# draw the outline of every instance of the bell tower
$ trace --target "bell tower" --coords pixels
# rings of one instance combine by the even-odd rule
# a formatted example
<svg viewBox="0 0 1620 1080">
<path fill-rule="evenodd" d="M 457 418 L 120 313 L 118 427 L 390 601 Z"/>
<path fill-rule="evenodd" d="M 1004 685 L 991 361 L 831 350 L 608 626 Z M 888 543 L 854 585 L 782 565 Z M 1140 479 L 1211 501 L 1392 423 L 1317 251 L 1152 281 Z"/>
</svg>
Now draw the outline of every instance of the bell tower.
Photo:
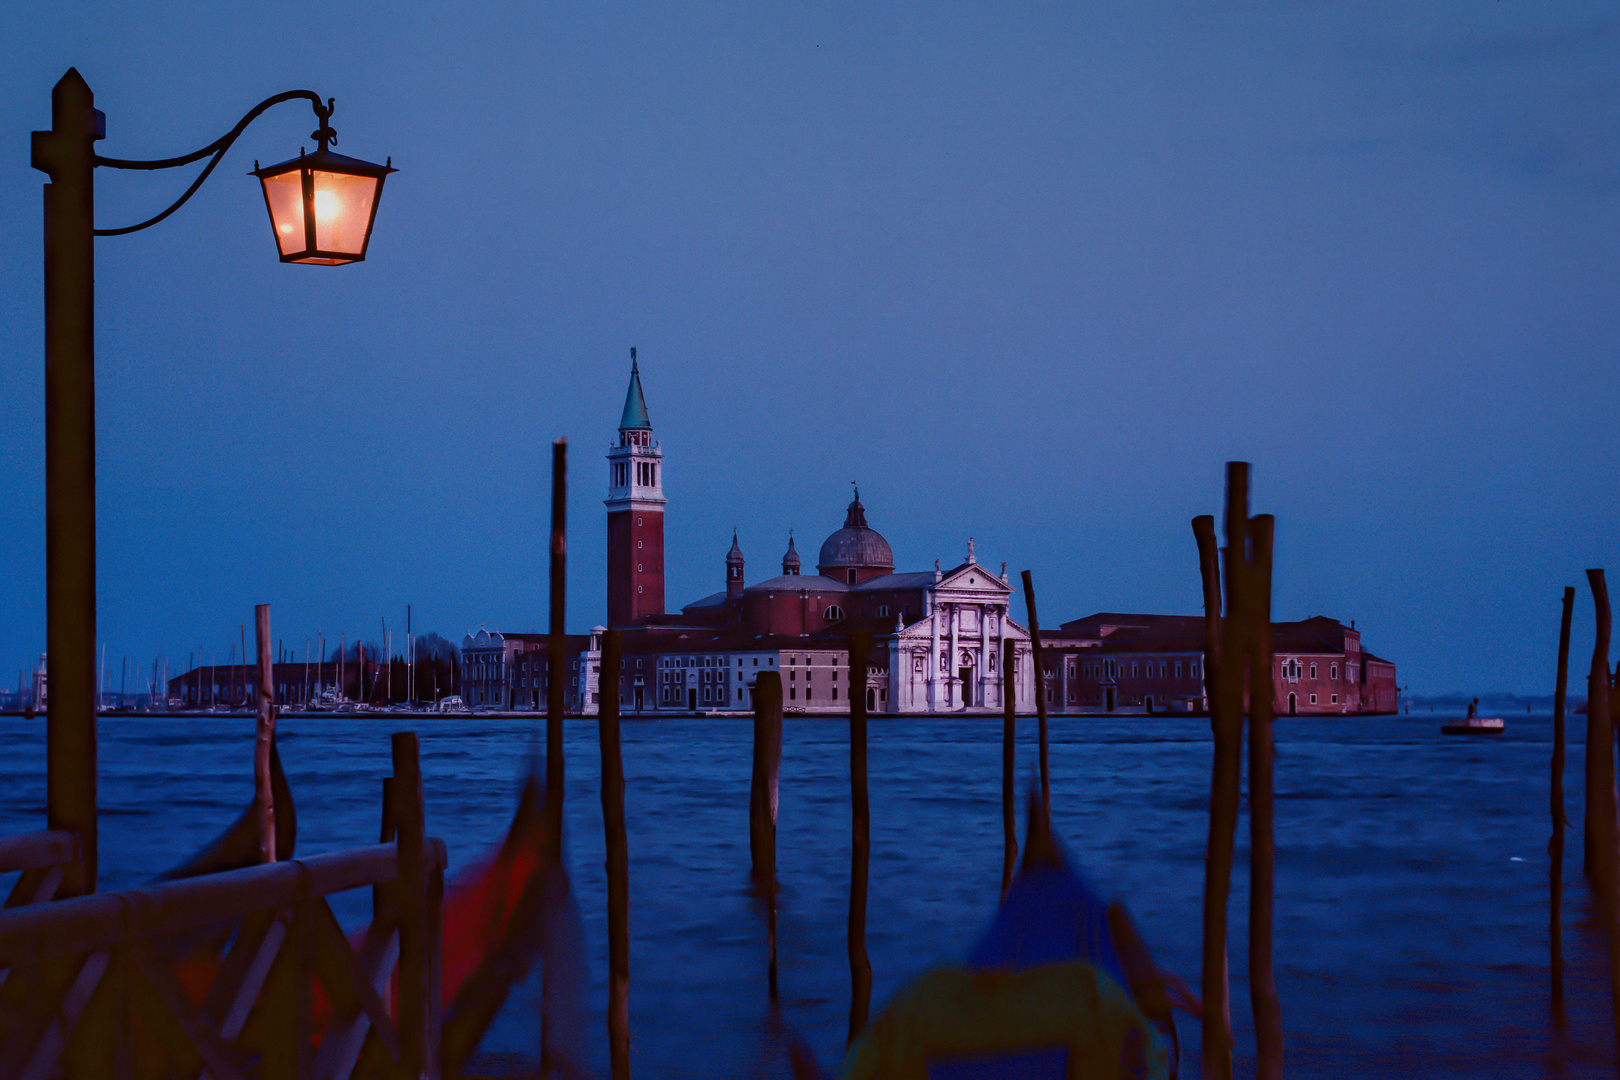
<svg viewBox="0 0 1620 1080">
<path fill-rule="evenodd" d="M 733 542 L 725 558 L 726 570 L 726 594 L 728 598 L 741 596 L 744 590 L 744 574 L 745 560 L 738 543 L 737 535 L 734 529 Z"/>
<path fill-rule="evenodd" d="M 631 349 L 632 369 L 617 439 L 608 451 L 609 489 L 607 500 L 607 622 L 610 627 L 628 626 L 653 620 L 664 614 L 664 498 L 662 490 L 661 449 L 652 439 L 652 430 L 636 363 L 636 349 Z"/>
</svg>

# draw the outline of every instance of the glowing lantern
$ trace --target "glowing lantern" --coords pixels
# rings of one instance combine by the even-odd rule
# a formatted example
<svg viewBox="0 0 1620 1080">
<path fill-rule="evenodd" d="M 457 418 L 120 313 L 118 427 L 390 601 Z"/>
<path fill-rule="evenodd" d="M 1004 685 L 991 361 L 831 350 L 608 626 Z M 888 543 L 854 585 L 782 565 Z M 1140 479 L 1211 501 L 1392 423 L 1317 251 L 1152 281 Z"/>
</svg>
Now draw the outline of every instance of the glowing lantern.
<svg viewBox="0 0 1620 1080">
<path fill-rule="evenodd" d="M 364 260 L 384 179 L 392 171 L 391 158 L 383 166 L 331 152 L 324 144 L 315 152 L 275 165 L 252 170 L 261 181 L 281 261 L 326 265 L 336 265 Z"/>
</svg>

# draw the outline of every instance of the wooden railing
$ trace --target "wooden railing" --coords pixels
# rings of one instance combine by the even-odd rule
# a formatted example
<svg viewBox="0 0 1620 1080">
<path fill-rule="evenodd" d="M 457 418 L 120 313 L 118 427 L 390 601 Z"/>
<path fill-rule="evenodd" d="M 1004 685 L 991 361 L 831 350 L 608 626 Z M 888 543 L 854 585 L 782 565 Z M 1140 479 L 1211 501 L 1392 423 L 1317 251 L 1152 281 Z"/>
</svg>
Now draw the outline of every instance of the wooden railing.
<svg viewBox="0 0 1620 1080">
<path fill-rule="evenodd" d="M 63 1069 L 70 1075 L 210 1074 L 220 1080 L 251 1076 L 330 1077 L 376 1071 L 417 1077 L 436 1059 L 438 919 L 446 860 L 443 842 L 430 838 L 416 854 L 424 884 L 421 933 L 400 932 L 410 914 L 400 873 L 403 853 L 396 842 L 238 870 L 156 886 L 20 908 L 0 914 L 0 1031 L 0 1077 L 47 1077 Z M 367 886 L 379 889 L 373 921 L 355 951 L 326 901 L 329 895 Z M 397 960 L 402 970 L 425 967 L 431 978 L 401 982 L 392 1014 L 384 999 Z M 425 957 L 402 955 L 416 940 L 427 946 Z M 316 1015 L 317 984 L 327 1006 Z M 395 1022 L 404 1015 L 421 1018 L 415 1024 Z"/>
<path fill-rule="evenodd" d="M 0 910 L 0 1080 L 87 1076 L 212 1078 L 226 1080 L 397 1076 L 412 1079 L 439 1076 L 441 926 L 446 850 L 442 840 L 425 838 L 414 735 L 396 736 L 383 838 L 398 840 L 299 860 L 265 864 L 117 892 Z M 71 834 L 42 833 L 0 840 L 0 867 L 29 872 L 69 863 L 75 857 Z M 326 898 L 369 885 L 373 891 L 372 923 L 353 943 L 341 928 Z"/>
<path fill-rule="evenodd" d="M 2 907 L 11 908 L 50 901 L 60 886 L 67 868 L 78 859 L 78 845 L 74 833 L 63 830 L 45 830 L 32 833 L 0 837 L 0 874 L 22 871 Z"/>
</svg>

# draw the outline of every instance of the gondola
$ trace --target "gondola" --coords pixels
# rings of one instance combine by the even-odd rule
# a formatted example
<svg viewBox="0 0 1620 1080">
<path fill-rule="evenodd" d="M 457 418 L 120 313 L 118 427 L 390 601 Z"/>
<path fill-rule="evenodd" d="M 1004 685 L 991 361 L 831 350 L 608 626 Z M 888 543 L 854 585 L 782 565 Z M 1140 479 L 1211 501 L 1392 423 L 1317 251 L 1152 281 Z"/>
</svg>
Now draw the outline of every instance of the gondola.
<svg viewBox="0 0 1620 1080">
<path fill-rule="evenodd" d="M 922 974 L 896 995 L 848 1051 L 841 1075 L 854 1080 L 913 1078 L 932 1080 L 989 1080 L 1004 1077 L 1172 1077 L 1176 1056 L 1172 1006 L 1198 1014 L 1199 1005 L 1181 981 L 1157 968 L 1123 906 L 1103 903 L 1072 865 L 1054 835 L 1034 799 L 1022 863 L 997 914 L 961 964 L 938 967 Z"/>
<path fill-rule="evenodd" d="M 155 882 L 170 881 L 233 870 L 255 865 L 259 862 L 259 841 L 255 802 L 251 799 L 238 818 L 217 837 L 183 862 L 156 876 Z M 271 735 L 270 748 L 271 789 L 275 816 L 275 844 L 277 861 L 283 861 L 292 858 L 296 843 L 297 826 L 296 808 L 280 757 L 275 735 Z"/>
</svg>

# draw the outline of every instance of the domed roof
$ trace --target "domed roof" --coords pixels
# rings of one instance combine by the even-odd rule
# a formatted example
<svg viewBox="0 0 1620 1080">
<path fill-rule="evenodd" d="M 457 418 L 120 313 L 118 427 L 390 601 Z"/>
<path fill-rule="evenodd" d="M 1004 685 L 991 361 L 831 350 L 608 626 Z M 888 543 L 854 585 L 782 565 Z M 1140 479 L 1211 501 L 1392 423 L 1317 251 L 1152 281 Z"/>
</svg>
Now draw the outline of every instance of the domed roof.
<svg viewBox="0 0 1620 1080">
<path fill-rule="evenodd" d="M 798 574 L 802 563 L 801 557 L 796 550 L 794 539 L 790 529 L 790 535 L 788 548 L 782 559 L 783 574 Z"/>
<path fill-rule="evenodd" d="M 818 571 L 825 576 L 831 571 L 849 568 L 869 568 L 892 572 L 894 566 L 892 552 L 886 540 L 866 524 L 864 508 L 860 502 L 857 491 L 854 499 L 849 505 L 844 526 L 829 536 L 821 547 L 818 560 Z"/>
<path fill-rule="evenodd" d="M 725 560 L 726 565 L 742 565 L 744 562 L 744 556 L 740 549 L 737 538 L 737 535 L 734 529 L 733 542 L 730 549 L 727 553 Z"/>
</svg>

